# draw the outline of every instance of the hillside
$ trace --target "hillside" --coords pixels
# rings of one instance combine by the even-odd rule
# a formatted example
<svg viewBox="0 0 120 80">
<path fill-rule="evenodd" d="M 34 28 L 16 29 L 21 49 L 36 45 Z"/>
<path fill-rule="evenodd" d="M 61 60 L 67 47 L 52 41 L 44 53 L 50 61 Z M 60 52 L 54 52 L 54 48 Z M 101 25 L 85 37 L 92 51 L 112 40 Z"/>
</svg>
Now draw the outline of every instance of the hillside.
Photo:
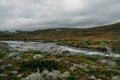
<svg viewBox="0 0 120 80">
<path fill-rule="evenodd" d="M 61 39 L 59 40 L 64 39 L 72 39 L 70 38 L 77 39 L 85 38 L 89 39 L 96 38 L 101 39 L 99 38 L 104 39 L 102 38 L 109 39 L 115 39 L 116 41 L 116 37 L 118 40 L 120 36 L 120 23 L 117 23 L 117 24 L 102 26 L 91 28 L 84 29 L 70 28 L 66 28 L 54 29 L 40 30 L 29 33 L 32 35 L 34 34 L 37 38 L 37 36 L 39 37 L 40 35 L 45 38 L 50 37 L 48 38 L 52 38 L 52 40 L 55 39 Z"/>
<path fill-rule="evenodd" d="M 73 28 L 60 28 L 52 29 L 40 30 L 28 32 L 29 31 L 19 31 L 16 33 L 0 34 L 0 39 L 38 39 L 36 40 L 43 39 L 49 39 L 53 40 L 55 39 L 59 40 L 63 39 L 61 40 L 66 39 L 80 39 L 84 38 L 87 39 L 85 38 L 90 39 L 94 38 L 101 39 L 99 38 L 104 39 L 102 38 L 107 39 L 119 39 L 120 35 L 120 23 L 115 23 L 117 24 L 108 25 L 100 26 L 92 28 L 83 29 Z"/>
<path fill-rule="evenodd" d="M 113 50 L 114 51 L 118 51 L 116 52 L 120 51 L 120 23 L 116 23 L 116 24 L 100 26 L 91 28 L 84 28 L 80 29 L 76 28 L 64 28 L 48 29 L 44 30 L 30 31 L 19 31 L 12 33 L 9 32 L 0 34 L 0 40 L 16 40 L 33 41 L 38 41 L 47 42 L 54 41 L 61 45 L 71 46 L 83 48 L 88 49 L 96 50 L 105 51 L 105 44 L 109 45 Z"/>
</svg>

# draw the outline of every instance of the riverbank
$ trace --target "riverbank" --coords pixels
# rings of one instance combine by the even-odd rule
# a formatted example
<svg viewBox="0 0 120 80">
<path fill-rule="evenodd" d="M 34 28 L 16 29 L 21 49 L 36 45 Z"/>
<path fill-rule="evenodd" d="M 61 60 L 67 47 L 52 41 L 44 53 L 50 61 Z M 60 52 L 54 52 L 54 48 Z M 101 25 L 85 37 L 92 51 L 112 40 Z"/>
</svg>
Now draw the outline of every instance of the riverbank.
<svg viewBox="0 0 120 80">
<path fill-rule="evenodd" d="M 51 42 L 46 43 L 38 42 L 31 42 L 17 41 L 3 41 L 1 42 L 6 42 L 9 46 L 9 48 L 10 46 L 12 50 L 24 51 L 33 50 L 41 50 L 43 52 L 52 53 L 56 54 L 64 52 L 68 52 L 72 54 L 74 53 L 75 54 L 83 53 L 88 55 L 95 54 L 97 55 L 110 56 L 104 52 L 97 51 L 91 50 L 80 49 L 75 47 L 71 47 L 67 46 L 57 45 L 57 43 Z M 114 57 L 119 57 L 120 55 L 116 53 L 114 53 Z"/>
<path fill-rule="evenodd" d="M 105 46 L 108 45 L 111 49 L 113 52 L 114 53 L 120 53 L 120 40 L 96 40 L 84 39 L 80 39 L 76 40 L 72 39 L 58 40 L 44 40 L 46 39 L 42 40 L 43 39 L 37 40 L 38 39 L 34 40 L 29 39 L 31 40 L 22 40 L 18 39 L 17 41 L 32 42 L 40 42 L 45 43 L 52 42 L 58 44 L 56 45 L 67 46 L 79 48 L 86 50 L 90 50 L 94 51 L 105 52 L 107 51 Z M 8 40 L 6 41 L 10 41 L 12 40 Z M 11 41 L 15 41 L 17 40 L 13 40 Z"/>
</svg>

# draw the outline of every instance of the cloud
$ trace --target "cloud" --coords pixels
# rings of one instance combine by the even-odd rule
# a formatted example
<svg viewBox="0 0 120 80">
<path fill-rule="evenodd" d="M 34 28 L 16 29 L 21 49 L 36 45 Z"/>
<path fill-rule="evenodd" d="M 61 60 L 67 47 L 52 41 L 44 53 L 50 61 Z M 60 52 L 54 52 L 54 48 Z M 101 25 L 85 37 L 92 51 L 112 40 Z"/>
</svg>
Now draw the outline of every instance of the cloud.
<svg viewBox="0 0 120 80">
<path fill-rule="evenodd" d="M 120 0 L 80 0 L 0 0 L 0 30 L 8 30 L 12 31 L 17 30 L 33 30 L 42 29 L 55 28 L 59 28 L 63 27 L 72 28 L 70 27 L 76 28 L 74 27 L 81 28 L 92 27 L 94 26 L 112 23 L 119 22 L 120 20 Z"/>
</svg>

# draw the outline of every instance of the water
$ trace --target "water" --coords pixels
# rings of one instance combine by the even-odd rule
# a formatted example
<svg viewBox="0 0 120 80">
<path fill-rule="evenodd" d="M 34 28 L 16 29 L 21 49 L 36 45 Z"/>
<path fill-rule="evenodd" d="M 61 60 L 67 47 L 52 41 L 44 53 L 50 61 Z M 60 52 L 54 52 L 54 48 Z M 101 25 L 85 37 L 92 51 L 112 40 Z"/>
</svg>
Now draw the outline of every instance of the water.
<svg viewBox="0 0 120 80">
<path fill-rule="evenodd" d="M 48 52 L 53 53 L 57 52 L 55 53 L 66 51 L 68 51 L 73 54 L 79 53 L 83 53 L 89 55 L 95 54 L 98 55 L 109 56 L 109 55 L 103 52 L 92 51 L 79 49 L 74 47 L 64 46 L 58 45 L 55 43 L 50 43 L 52 42 L 47 43 L 37 42 L 31 42 L 17 41 L 2 41 L 0 42 L 4 42 L 8 43 L 9 47 L 14 50 L 24 51 L 33 50 L 40 50 L 42 52 Z M 120 54 L 114 54 L 115 57 L 120 57 Z"/>
</svg>

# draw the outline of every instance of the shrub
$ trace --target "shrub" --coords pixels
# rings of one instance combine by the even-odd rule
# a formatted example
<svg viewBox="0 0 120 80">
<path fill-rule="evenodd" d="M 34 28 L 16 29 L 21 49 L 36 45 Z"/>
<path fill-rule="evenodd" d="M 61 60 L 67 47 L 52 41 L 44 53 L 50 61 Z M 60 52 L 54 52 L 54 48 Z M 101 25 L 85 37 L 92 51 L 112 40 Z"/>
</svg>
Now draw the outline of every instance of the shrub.
<svg viewBox="0 0 120 80">
<path fill-rule="evenodd" d="M 33 60 L 29 61 L 24 61 L 21 63 L 21 67 L 24 69 L 32 69 L 33 70 L 37 68 L 37 67 L 41 70 L 39 71 L 43 71 L 45 68 L 48 69 L 50 71 L 53 69 L 57 70 L 58 68 L 58 63 L 56 61 L 52 60 L 44 60 L 46 61 L 40 60 L 42 61 L 38 60 Z"/>
</svg>

